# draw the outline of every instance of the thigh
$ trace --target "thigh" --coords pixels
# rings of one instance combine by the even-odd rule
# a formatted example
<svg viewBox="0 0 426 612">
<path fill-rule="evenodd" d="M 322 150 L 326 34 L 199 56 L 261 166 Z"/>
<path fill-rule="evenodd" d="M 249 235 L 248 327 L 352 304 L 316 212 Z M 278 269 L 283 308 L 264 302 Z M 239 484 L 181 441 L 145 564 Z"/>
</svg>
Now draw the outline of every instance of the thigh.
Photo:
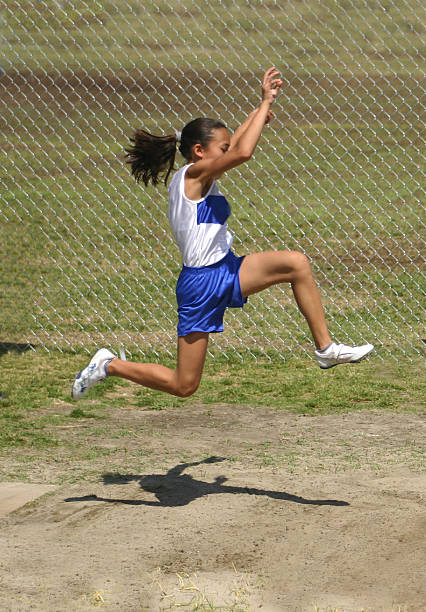
<svg viewBox="0 0 426 612">
<path fill-rule="evenodd" d="M 185 336 L 178 337 L 178 349 L 177 374 L 180 382 L 198 385 L 201 379 L 205 361 L 208 346 L 209 334 L 205 332 L 193 332 Z"/>
<path fill-rule="evenodd" d="M 239 277 L 242 296 L 246 297 L 276 284 L 286 282 L 293 282 L 295 271 L 300 264 L 300 259 L 305 256 L 298 252 L 294 251 L 272 251 L 252 254 L 245 257 L 241 265 Z"/>
</svg>

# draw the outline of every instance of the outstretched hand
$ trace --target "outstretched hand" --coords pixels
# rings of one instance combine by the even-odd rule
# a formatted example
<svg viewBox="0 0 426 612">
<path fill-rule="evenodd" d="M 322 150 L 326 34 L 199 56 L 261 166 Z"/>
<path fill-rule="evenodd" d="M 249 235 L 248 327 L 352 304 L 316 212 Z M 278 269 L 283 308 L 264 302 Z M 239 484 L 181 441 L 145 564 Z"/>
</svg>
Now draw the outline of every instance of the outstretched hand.
<svg viewBox="0 0 426 612">
<path fill-rule="evenodd" d="M 283 79 L 277 78 L 279 74 L 275 67 L 270 67 L 265 73 L 263 78 L 262 87 L 262 99 L 272 103 L 274 102 L 282 85 L 283 85 Z"/>
</svg>

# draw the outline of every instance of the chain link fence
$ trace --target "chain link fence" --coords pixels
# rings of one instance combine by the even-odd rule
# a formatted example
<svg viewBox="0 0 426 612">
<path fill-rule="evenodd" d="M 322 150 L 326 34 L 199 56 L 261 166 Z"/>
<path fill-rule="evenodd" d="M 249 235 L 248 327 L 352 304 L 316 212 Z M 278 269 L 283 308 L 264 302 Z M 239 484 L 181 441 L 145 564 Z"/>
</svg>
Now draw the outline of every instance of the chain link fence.
<svg viewBox="0 0 426 612">
<path fill-rule="evenodd" d="M 421 354 L 424 314 L 424 49 L 425 11 L 423 3 L 412 0 L 217 0 L 141 1 L 96 0 L 4 1 L 0 3 L 1 33 L 0 85 L 2 137 L 0 160 L 3 187 L 0 196 L 2 258 L 0 341 L 75 351 L 102 345 L 125 350 L 128 355 L 174 355 L 176 318 L 174 288 L 181 261 L 168 229 L 166 189 L 140 188 L 131 179 L 124 162 L 124 148 L 136 126 L 155 133 L 172 133 L 196 116 L 218 117 L 233 130 L 258 103 L 261 76 L 270 65 L 278 66 L 285 84 L 274 109 L 276 117 L 266 129 L 253 159 L 220 180 L 234 211 L 229 221 L 236 254 L 275 249 L 298 249 L 309 255 L 323 298 L 332 336 L 343 342 L 375 342 L 382 357 Z M 211 351 L 229 356 L 282 357 L 313 350 L 306 323 L 297 310 L 289 288 L 282 285 L 250 298 L 243 312 L 227 312 L 224 333 L 212 338 Z"/>
</svg>

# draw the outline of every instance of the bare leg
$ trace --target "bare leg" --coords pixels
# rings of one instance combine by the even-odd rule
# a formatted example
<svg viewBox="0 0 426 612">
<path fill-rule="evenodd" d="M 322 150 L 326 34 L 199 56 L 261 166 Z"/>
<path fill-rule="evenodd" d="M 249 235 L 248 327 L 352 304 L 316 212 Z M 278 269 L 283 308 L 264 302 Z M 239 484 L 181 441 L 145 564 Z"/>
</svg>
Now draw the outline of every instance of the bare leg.
<svg viewBox="0 0 426 612">
<path fill-rule="evenodd" d="M 298 306 L 307 321 L 317 349 L 324 349 L 331 341 L 326 322 L 323 308 L 318 288 L 314 280 L 308 258 L 301 253 L 294 251 L 278 251 L 252 254 L 245 257 L 241 265 L 239 278 L 243 296 L 246 297 L 278 283 L 290 282 Z"/>
<path fill-rule="evenodd" d="M 194 332 L 178 339 L 178 358 L 176 370 L 157 364 L 149 363 L 145 364 L 117 359 L 112 359 L 107 366 L 107 376 L 117 376 L 156 390 L 163 391 L 181 397 L 187 397 L 196 391 L 200 383 L 207 350 L 209 334 L 201 332 Z"/>
</svg>

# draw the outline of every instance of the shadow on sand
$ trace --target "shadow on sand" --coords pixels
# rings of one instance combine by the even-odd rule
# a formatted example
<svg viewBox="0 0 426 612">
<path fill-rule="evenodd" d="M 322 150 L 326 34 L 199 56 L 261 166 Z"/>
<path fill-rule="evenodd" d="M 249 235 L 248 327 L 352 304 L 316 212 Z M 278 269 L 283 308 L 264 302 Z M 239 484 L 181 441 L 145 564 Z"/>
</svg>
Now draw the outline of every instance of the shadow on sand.
<svg viewBox="0 0 426 612">
<path fill-rule="evenodd" d="M 246 487 L 230 486 L 224 484 L 228 479 L 223 476 L 216 477 L 211 483 L 196 479 L 189 475 L 183 473 L 186 468 L 200 465 L 225 461 L 225 458 L 211 457 L 200 461 L 189 463 L 182 463 L 170 469 L 166 474 L 136 475 L 104 474 L 103 481 L 105 485 L 121 485 L 133 482 L 138 482 L 142 490 L 155 494 L 157 501 L 130 499 L 106 498 L 94 495 L 66 498 L 65 502 L 100 501 L 110 503 L 118 503 L 132 505 L 167 507 L 173 507 L 184 506 L 197 499 L 206 496 L 216 494 L 243 494 L 269 497 L 274 499 L 302 504 L 315 505 L 346 506 L 350 504 L 345 501 L 325 499 L 308 499 L 285 492 Z"/>
</svg>

